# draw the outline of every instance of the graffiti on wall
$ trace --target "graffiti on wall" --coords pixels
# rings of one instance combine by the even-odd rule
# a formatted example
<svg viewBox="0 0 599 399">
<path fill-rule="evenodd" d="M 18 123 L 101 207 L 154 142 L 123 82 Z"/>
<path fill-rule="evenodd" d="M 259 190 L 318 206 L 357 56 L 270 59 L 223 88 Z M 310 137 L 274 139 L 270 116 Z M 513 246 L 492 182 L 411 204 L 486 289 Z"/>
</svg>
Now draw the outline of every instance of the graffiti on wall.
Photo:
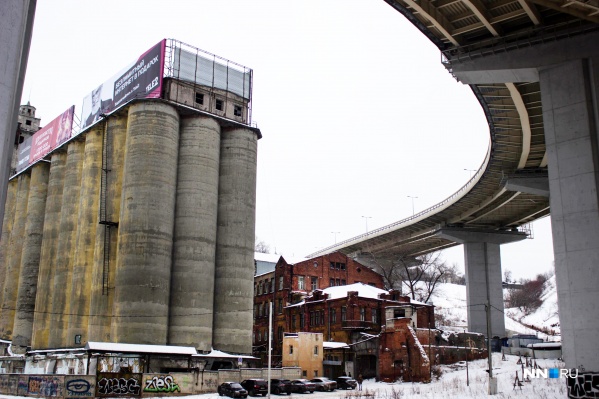
<svg viewBox="0 0 599 399">
<path fill-rule="evenodd" d="M 155 376 L 151 379 L 147 379 L 145 382 L 144 392 L 155 392 L 166 393 L 181 392 L 179 385 L 175 381 L 174 377 L 170 375 L 164 376 Z"/>
<path fill-rule="evenodd" d="M 19 379 L 17 375 L 0 375 L 0 393 L 8 395 L 17 395 L 18 391 L 18 383 Z"/>
<path fill-rule="evenodd" d="M 142 379 L 142 374 L 99 374 L 97 382 L 97 396 L 140 396 L 141 392 L 141 387 L 140 382 Z"/>
<path fill-rule="evenodd" d="M 63 385 L 64 377 L 50 376 L 37 376 L 30 376 L 29 378 L 27 391 L 28 395 L 32 395 L 46 397 L 63 397 Z"/>
<path fill-rule="evenodd" d="M 93 397 L 95 393 L 95 377 L 83 376 L 65 376 L 65 398 L 78 398 Z"/>
<path fill-rule="evenodd" d="M 578 373 L 578 376 L 573 378 L 567 377 L 568 397 L 570 398 L 580 399 L 595 398 L 599 398 L 599 373 Z"/>
</svg>

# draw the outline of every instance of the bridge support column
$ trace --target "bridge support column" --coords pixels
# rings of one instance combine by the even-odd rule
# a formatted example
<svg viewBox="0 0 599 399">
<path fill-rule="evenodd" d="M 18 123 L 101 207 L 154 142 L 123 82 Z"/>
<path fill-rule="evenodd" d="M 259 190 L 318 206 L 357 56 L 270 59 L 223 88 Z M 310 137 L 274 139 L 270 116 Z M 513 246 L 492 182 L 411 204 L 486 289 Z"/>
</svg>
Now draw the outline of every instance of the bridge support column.
<svg viewBox="0 0 599 399">
<path fill-rule="evenodd" d="M 599 330 L 599 308 L 596 303 L 599 296 L 599 150 L 598 120 L 599 56 L 550 66 L 539 71 L 548 160 L 551 214 L 556 277 L 563 356 L 567 368 L 578 368 L 581 373 L 599 373 L 599 342 L 596 338 Z"/>
<path fill-rule="evenodd" d="M 501 337 L 505 336 L 504 305 L 503 301 L 500 244 L 518 241 L 526 238 L 526 234 L 519 232 L 478 231 L 452 228 L 445 228 L 439 231 L 438 235 L 444 238 L 464 244 L 465 269 L 467 292 L 467 299 L 468 331 L 475 332 L 487 335 L 487 327 L 486 304 L 490 304 L 491 326 L 491 337 L 496 336 Z"/>
</svg>

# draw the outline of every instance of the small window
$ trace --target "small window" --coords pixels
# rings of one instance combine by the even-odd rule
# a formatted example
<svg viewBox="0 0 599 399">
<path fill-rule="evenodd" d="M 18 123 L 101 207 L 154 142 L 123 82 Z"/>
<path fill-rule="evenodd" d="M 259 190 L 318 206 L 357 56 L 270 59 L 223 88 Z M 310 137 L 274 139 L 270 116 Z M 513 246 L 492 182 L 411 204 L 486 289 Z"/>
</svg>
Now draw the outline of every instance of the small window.
<svg viewBox="0 0 599 399">
<path fill-rule="evenodd" d="M 195 102 L 201 105 L 205 104 L 204 103 L 204 94 L 197 92 L 195 94 Z"/>
<path fill-rule="evenodd" d="M 330 312 L 330 320 L 332 324 L 336 323 L 336 311 L 335 309 L 331 309 Z"/>
<path fill-rule="evenodd" d="M 342 321 L 346 321 L 346 307 L 342 307 L 341 310 L 341 319 Z"/>
<path fill-rule="evenodd" d="M 217 99 L 216 100 L 215 105 L 217 110 L 222 111 L 224 107 L 222 106 L 224 105 L 223 100 Z"/>
<path fill-rule="evenodd" d="M 283 313 L 283 303 L 282 299 L 278 299 L 278 312 L 279 314 Z"/>
<path fill-rule="evenodd" d="M 328 284 L 332 287 L 335 286 L 335 280 L 332 278 L 330 278 L 330 284 Z"/>
<path fill-rule="evenodd" d="M 303 377 L 307 377 L 307 370 L 302 370 L 302 375 Z"/>
<path fill-rule="evenodd" d="M 346 280 L 342 279 L 341 280 L 341 285 L 344 286 L 346 285 Z"/>
<path fill-rule="evenodd" d="M 366 319 L 366 308 L 362 307 L 360 309 L 360 321 L 365 321 Z"/>
<path fill-rule="evenodd" d="M 278 328 L 278 340 L 281 341 L 282 341 L 283 337 L 283 328 L 284 327 L 280 326 Z"/>
<path fill-rule="evenodd" d="M 26 120 L 26 125 L 31 126 L 32 123 L 31 120 Z"/>
<path fill-rule="evenodd" d="M 377 311 L 376 309 L 372 309 L 371 314 L 371 320 L 373 324 L 376 324 L 378 322 Z"/>
<path fill-rule="evenodd" d="M 237 105 L 235 105 L 234 108 L 234 116 L 242 116 L 242 110 L 241 106 Z"/>
<path fill-rule="evenodd" d="M 314 355 L 318 355 L 318 346 L 314 346 Z"/>
<path fill-rule="evenodd" d="M 398 318 L 405 317 L 405 309 L 394 309 L 394 318 Z"/>
<path fill-rule="evenodd" d="M 311 290 L 313 291 L 318 289 L 318 277 L 311 277 Z"/>
<path fill-rule="evenodd" d="M 300 290 L 304 290 L 304 276 L 298 276 L 298 289 Z"/>
<path fill-rule="evenodd" d="M 283 290 L 284 286 L 284 279 L 281 275 L 281 277 L 279 277 L 279 290 Z"/>
<path fill-rule="evenodd" d="M 318 377 L 318 370 L 314 370 L 314 377 Z"/>
<path fill-rule="evenodd" d="M 293 354 L 293 345 L 289 345 L 289 354 Z"/>
</svg>

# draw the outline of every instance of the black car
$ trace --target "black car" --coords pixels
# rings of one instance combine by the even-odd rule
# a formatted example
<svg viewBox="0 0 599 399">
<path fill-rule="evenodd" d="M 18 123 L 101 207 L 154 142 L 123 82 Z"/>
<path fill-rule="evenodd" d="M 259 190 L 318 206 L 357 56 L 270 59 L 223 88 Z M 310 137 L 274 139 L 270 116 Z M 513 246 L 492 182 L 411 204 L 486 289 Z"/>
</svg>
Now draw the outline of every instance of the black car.
<svg viewBox="0 0 599 399">
<path fill-rule="evenodd" d="M 225 382 L 218 386 L 217 392 L 221 396 L 225 395 L 233 398 L 247 398 L 249 392 L 243 388 L 239 383 L 233 382 Z"/>
<path fill-rule="evenodd" d="M 271 393 L 276 394 L 291 394 L 291 387 L 290 385 L 291 381 L 287 379 L 271 379 L 270 388 L 271 386 Z"/>
<path fill-rule="evenodd" d="M 330 379 L 326 377 L 318 377 L 311 379 L 311 382 L 314 383 L 317 391 L 334 391 L 337 387 L 337 382 Z"/>
<path fill-rule="evenodd" d="M 337 384 L 339 389 L 355 389 L 357 385 L 357 381 L 351 377 L 345 376 L 341 376 L 336 378 Z"/>
<path fill-rule="evenodd" d="M 266 396 L 268 392 L 268 385 L 266 380 L 264 379 L 252 378 L 254 379 L 247 379 L 241 382 L 241 386 L 247 390 L 250 396 L 254 396 L 262 394 L 264 396 Z"/>
<path fill-rule="evenodd" d="M 306 379 L 295 379 L 297 380 L 292 380 L 290 384 L 291 390 L 291 392 L 304 393 L 308 392 L 312 393 L 316 390 L 315 384 Z"/>
</svg>

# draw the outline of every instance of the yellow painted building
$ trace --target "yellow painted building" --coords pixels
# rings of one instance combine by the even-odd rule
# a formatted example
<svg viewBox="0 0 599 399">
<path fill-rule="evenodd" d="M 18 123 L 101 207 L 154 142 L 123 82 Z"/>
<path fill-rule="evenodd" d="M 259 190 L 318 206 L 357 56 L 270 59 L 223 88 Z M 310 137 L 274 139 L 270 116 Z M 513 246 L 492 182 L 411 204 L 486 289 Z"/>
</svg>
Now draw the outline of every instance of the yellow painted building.
<svg viewBox="0 0 599 399">
<path fill-rule="evenodd" d="M 283 367 L 299 367 L 302 371 L 302 378 L 306 378 L 310 379 L 319 376 L 323 376 L 323 334 L 321 333 L 297 332 L 299 333 L 287 333 L 283 338 L 283 346 L 282 363 Z"/>
</svg>

